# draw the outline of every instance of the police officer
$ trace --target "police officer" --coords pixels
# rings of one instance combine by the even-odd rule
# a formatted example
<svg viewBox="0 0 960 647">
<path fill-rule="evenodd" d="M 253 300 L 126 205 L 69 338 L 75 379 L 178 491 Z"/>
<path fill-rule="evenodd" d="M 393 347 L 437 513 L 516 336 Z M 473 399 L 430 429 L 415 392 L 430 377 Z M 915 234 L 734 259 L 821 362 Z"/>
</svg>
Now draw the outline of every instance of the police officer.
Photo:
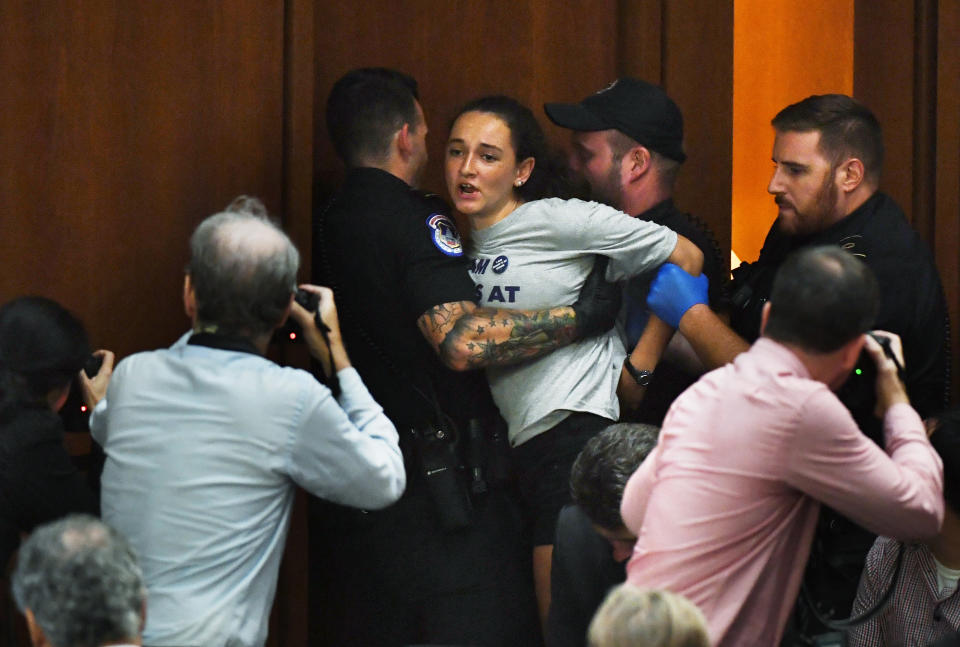
<svg viewBox="0 0 960 647">
<path fill-rule="evenodd" d="M 327 127 L 336 151 L 349 168 L 344 186 L 316 217 L 314 276 L 334 287 L 353 363 L 400 432 L 408 475 L 407 491 L 399 502 L 386 510 L 360 515 L 325 509 L 313 515 L 324 550 L 313 549 L 314 589 L 334 580 L 339 587 L 326 599 L 313 598 L 331 644 L 394 645 L 416 643 L 491 645 L 536 645 L 539 638 L 528 562 L 514 499 L 500 478 L 497 418 L 483 374 L 459 371 L 529 359 L 612 325 L 617 290 L 589 281 L 583 292 L 591 300 L 539 312 L 477 308 L 459 234 L 442 201 L 414 190 L 427 160 L 427 130 L 414 79 L 391 69 L 352 70 L 334 85 L 327 102 Z"/>
<path fill-rule="evenodd" d="M 577 103 L 545 103 L 544 110 L 554 124 L 571 130 L 570 167 L 588 183 L 591 198 L 638 218 L 668 227 L 693 242 L 703 253 L 703 272 L 709 279 L 709 305 L 715 312 L 726 312 L 728 304 L 726 262 L 711 230 L 701 219 L 677 209 L 673 200 L 675 184 L 686 155 L 683 144 L 683 118 L 679 107 L 660 87 L 636 78 L 624 77 Z M 637 358 L 628 357 L 624 365 L 618 390 L 621 402 L 621 420 L 629 419 L 659 425 L 673 400 L 698 377 L 669 351 L 656 366 L 655 376 L 647 371 L 638 371 L 634 365 L 643 355 L 637 344 L 647 322 L 646 296 L 651 277 L 642 275 L 626 282 L 621 332 L 627 349 L 635 351 Z M 650 381 L 644 390 L 637 382 Z"/>
</svg>

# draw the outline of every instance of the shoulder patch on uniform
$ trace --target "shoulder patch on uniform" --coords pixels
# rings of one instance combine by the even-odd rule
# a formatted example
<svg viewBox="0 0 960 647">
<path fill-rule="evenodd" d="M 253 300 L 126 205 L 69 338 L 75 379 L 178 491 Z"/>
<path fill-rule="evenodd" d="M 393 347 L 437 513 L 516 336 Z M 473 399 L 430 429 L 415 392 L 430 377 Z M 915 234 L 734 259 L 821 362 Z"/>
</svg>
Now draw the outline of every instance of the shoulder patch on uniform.
<svg viewBox="0 0 960 647">
<path fill-rule="evenodd" d="M 433 244 L 444 254 L 450 256 L 463 256 L 463 246 L 457 229 L 455 224 L 448 216 L 438 213 L 430 215 L 425 222 L 429 226 Z"/>
</svg>

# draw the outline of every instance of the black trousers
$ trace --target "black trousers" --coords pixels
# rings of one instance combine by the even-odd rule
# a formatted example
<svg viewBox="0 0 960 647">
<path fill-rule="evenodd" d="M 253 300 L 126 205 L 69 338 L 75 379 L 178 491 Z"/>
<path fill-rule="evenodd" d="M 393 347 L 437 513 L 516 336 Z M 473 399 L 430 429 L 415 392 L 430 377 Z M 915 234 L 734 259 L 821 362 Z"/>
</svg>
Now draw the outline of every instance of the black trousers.
<svg viewBox="0 0 960 647">
<path fill-rule="evenodd" d="M 524 539 L 516 498 L 509 489 L 494 489 L 474 499 L 475 522 L 467 529 L 450 532 L 441 531 L 430 499 L 419 480 L 415 478 L 400 501 L 386 510 L 364 513 L 315 501 L 311 511 L 310 599 L 312 645 L 384 647 L 418 644 L 508 647 L 542 644 L 533 592 L 528 539 Z"/>
<path fill-rule="evenodd" d="M 517 477 L 524 517 L 530 529 L 532 546 L 552 545 L 555 539 L 557 520 L 561 509 L 572 502 L 570 492 L 570 475 L 572 466 L 583 447 L 592 437 L 615 422 L 591 413 L 575 412 L 555 426 L 513 449 L 513 462 Z"/>
</svg>

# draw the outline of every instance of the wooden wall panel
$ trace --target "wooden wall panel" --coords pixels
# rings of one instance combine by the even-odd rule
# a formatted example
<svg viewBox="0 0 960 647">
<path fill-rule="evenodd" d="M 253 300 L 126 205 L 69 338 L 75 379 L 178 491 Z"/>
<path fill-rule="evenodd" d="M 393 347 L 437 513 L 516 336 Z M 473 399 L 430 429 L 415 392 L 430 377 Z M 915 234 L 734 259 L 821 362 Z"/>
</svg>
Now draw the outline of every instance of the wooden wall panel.
<svg viewBox="0 0 960 647">
<path fill-rule="evenodd" d="M 676 189 L 677 203 L 680 207 L 704 219 L 713 230 L 723 251 L 730 250 L 730 221 L 731 205 L 733 102 L 733 0 L 704 1 L 700 0 L 673 0 L 664 4 L 663 86 L 680 107 L 684 115 L 685 143 L 688 158 L 681 171 Z"/>
<path fill-rule="evenodd" d="M 938 8 L 936 42 L 937 46 L 936 95 L 936 155 L 934 160 L 936 193 L 934 197 L 934 232 L 932 243 L 946 294 L 952 325 L 952 370 L 953 404 L 960 404 L 960 54 L 956 45 L 960 42 L 960 4 L 953 0 L 940 0 Z"/>
<path fill-rule="evenodd" d="M 316 12 L 317 50 L 316 181 L 321 196 L 334 189 L 342 176 L 341 167 L 328 141 L 323 108 L 330 87 L 345 71 L 362 66 L 390 66 L 406 72 L 417 78 L 430 132 L 428 138 L 430 161 L 423 180 L 424 188 L 446 195 L 442 175 L 442 153 L 449 123 L 457 108 L 470 99 L 493 92 L 513 95 L 532 108 L 550 137 L 560 146 L 567 142 L 567 133 L 549 123 L 542 111 L 544 101 L 576 101 L 606 85 L 616 77 L 616 3 L 612 1 L 559 3 L 543 0 L 480 3 L 461 0 L 447 2 L 374 0 L 357 5 L 318 4 Z M 333 34 L 351 34 L 350 38 L 336 38 Z M 398 16 L 405 27 L 398 29 Z"/>
<path fill-rule="evenodd" d="M 681 205 L 704 218 L 713 226 L 723 246 L 729 247 L 730 173 L 730 137 L 732 66 L 732 1 L 719 3 L 698 1 L 662 3 L 633 0 L 557 3 L 544 0 L 510 3 L 447 2 L 440 8 L 422 0 L 408 0 L 398 3 L 379 0 L 358 6 L 317 6 L 317 64 L 316 177 L 319 196 L 331 192 L 343 175 L 327 139 L 322 115 L 325 98 L 333 82 L 351 67 L 386 64 L 416 76 L 431 132 L 428 138 L 431 160 L 423 180 L 425 188 L 444 194 L 441 160 L 448 122 L 459 105 L 473 97 L 492 92 L 512 94 L 531 106 L 557 147 L 566 145 L 569 133 L 550 124 L 540 108 L 545 101 L 577 101 L 608 84 L 620 74 L 633 74 L 664 85 L 685 112 L 689 159 L 681 175 L 678 191 Z M 396 14 L 417 29 L 396 30 Z M 353 33 L 350 39 L 326 38 L 325 34 Z"/>
<path fill-rule="evenodd" d="M 8 269 L 0 274 L 0 302 L 23 293 L 40 293 L 62 301 L 85 321 L 95 344 L 115 349 L 120 355 L 168 344 L 187 327 L 180 298 L 188 235 L 196 223 L 242 192 L 262 196 L 271 209 L 280 209 L 282 161 L 283 5 L 249 0 L 214 1 L 169 4 L 71 0 L 32 2 L 4 2 L 0 11 L 0 69 L 7 71 L 0 107 L 0 253 Z"/>
<path fill-rule="evenodd" d="M 937 145 L 937 39 L 938 35 L 937 22 L 936 0 L 917 0 L 914 25 L 913 112 L 912 203 L 907 209 L 914 227 L 929 241 L 934 240 L 935 230 L 936 156 Z"/>
<path fill-rule="evenodd" d="M 619 0 L 618 24 L 617 63 L 618 75 L 634 76 L 662 86 L 663 80 L 664 30 L 663 21 L 666 1 L 644 0 Z"/>
<path fill-rule="evenodd" d="M 854 96 L 870 108 L 880 121 L 884 132 L 885 160 L 881 189 L 892 196 L 911 219 L 913 210 L 914 101 L 915 3 L 901 0 L 857 0 L 855 4 L 854 23 Z"/>
<path fill-rule="evenodd" d="M 118 0 L 5 0 L 0 6 L 0 68 L 5 72 L 0 110 L 0 252 L 6 267 L 0 274 L 0 303 L 23 293 L 43 294 L 63 302 L 84 320 L 95 345 L 111 348 L 121 355 L 169 344 L 188 327 L 180 296 L 188 236 L 197 223 L 241 193 L 261 196 L 272 211 L 281 216 L 284 166 L 284 4 L 245 0 L 209 0 L 185 3 L 125 2 Z M 310 169 L 305 180 L 309 200 Z"/>
<path fill-rule="evenodd" d="M 954 403 L 960 401 L 960 333 L 960 283 L 958 253 L 960 246 L 960 164 L 960 59 L 957 2 L 918 0 L 903 2 L 896 0 L 857 0 L 855 7 L 854 95 L 875 111 L 883 126 L 886 151 L 881 188 L 893 196 L 905 211 L 912 224 L 933 250 L 943 283 L 952 325 L 952 390 Z"/>
<path fill-rule="evenodd" d="M 316 80 L 314 59 L 315 33 L 314 2 L 310 0 L 285 0 L 285 14 L 283 108 L 283 213 L 285 229 L 301 252 L 301 280 L 309 280 L 312 241 L 311 228 L 313 191 L 315 91 Z"/>
</svg>

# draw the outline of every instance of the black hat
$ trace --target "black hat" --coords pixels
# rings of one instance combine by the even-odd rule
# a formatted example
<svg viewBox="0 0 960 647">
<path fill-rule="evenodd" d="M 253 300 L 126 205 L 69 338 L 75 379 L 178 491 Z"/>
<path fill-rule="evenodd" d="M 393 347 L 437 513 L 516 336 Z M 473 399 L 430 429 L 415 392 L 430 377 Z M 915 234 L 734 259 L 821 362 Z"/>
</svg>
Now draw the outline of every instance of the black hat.
<svg viewBox="0 0 960 647">
<path fill-rule="evenodd" d="M 641 80 L 625 77 L 576 104 L 554 103 L 544 103 L 544 110 L 552 122 L 561 127 L 582 131 L 594 131 L 616 129 L 646 147 L 681 163 L 687 158 L 683 150 L 683 122 L 680 110 L 661 88 Z"/>
</svg>

